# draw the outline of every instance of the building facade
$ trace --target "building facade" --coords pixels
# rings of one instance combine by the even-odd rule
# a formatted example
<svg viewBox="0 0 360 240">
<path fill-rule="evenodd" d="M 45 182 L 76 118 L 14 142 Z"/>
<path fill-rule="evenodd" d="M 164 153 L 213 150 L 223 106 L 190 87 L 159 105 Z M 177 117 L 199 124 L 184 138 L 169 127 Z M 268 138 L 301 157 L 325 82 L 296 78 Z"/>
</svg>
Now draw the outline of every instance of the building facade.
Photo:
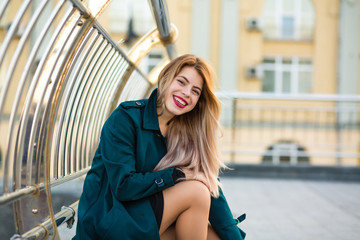
<svg viewBox="0 0 360 240">
<path fill-rule="evenodd" d="M 186 0 L 184 1 L 168 1 L 171 19 L 178 28 L 180 33 L 177 46 L 180 53 L 192 52 L 208 60 L 214 67 L 217 77 L 217 86 L 219 91 L 232 92 L 239 91 L 236 99 L 222 98 L 223 110 L 222 122 L 224 126 L 223 148 L 224 158 L 228 161 L 243 163 L 286 163 L 295 164 L 308 163 L 316 165 L 360 165 L 359 100 L 344 102 L 339 100 L 339 95 L 347 95 L 358 96 L 360 92 L 360 41 L 359 34 L 360 10 L 359 1 L 337 0 L 221 0 Z M 302 96 L 295 100 L 292 96 Z"/>
</svg>

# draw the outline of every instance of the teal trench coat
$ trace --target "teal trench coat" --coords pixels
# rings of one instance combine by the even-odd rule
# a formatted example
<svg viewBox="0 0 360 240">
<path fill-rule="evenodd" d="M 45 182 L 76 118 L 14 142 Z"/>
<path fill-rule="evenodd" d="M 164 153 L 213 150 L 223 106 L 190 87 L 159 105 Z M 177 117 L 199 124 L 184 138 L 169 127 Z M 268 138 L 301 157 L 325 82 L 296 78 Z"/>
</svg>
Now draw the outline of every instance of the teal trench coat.
<svg viewBox="0 0 360 240">
<path fill-rule="evenodd" d="M 166 141 L 160 132 L 156 109 L 156 102 L 157 90 L 154 90 L 149 99 L 144 99 L 136 101 L 129 101 L 121 103 L 104 124 L 101 134 L 100 142 L 92 162 L 92 166 L 86 177 L 78 208 L 78 220 L 75 239 L 159 239 L 158 228 L 154 213 L 147 197 L 174 185 L 172 174 L 175 169 L 171 168 L 156 172 L 152 171 L 159 161 L 166 153 Z M 237 226 L 238 220 L 233 218 L 222 191 L 218 199 L 212 197 L 209 220 L 215 230 L 222 239 L 242 239 L 245 235 Z"/>
</svg>

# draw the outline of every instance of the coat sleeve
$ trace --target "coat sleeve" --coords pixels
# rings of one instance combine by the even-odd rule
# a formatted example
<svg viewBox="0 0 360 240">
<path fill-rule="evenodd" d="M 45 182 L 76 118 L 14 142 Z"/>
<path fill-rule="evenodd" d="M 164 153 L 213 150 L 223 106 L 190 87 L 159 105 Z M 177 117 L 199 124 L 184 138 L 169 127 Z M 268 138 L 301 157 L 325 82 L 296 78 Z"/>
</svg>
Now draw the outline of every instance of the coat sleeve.
<svg viewBox="0 0 360 240">
<path fill-rule="evenodd" d="M 222 240 L 241 240 L 245 239 L 245 233 L 241 229 L 237 227 L 237 224 L 245 219 L 246 215 L 244 214 L 238 218 L 234 219 L 225 197 L 220 187 L 220 196 L 217 198 L 211 197 L 211 204 L 210 211 L 209 220 L 213 228 Z"/>
<path fill-rule="evenodd" d="M 109 180 L 112 192 L 119 201 L 124 201 L 137 200 L 154 194 L 164 189 L 174 185 L 172 175 L 174 168 L 165 169 L 161 171 L 140 173 L 136 171 L 136 159 L 135 155 L 136 149 L 136 135 L 134 122 L 132 120 L 123 110 L 119 108 L 113 112 L 104 125 L 102 131 L 97 155 L 101 158 L 105 167 L 105 171 Z M 150 158 L 153 156 L 147 156 Z"/>
</svg>

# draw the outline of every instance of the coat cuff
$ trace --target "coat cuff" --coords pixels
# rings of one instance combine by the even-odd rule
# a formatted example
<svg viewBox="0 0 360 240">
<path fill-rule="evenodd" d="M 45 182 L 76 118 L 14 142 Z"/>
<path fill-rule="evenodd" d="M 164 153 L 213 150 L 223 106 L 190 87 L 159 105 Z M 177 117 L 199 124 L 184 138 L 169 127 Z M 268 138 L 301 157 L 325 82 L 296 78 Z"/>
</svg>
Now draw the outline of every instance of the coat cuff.
<svg viewBox="0 0 360 240">
<path fill-rule="evenodd" d="M 165 189 L 174 185 L 173 177 L 172 176 L 175 168 L 170 168 L 155 172 L 155 178 L 154 182 L 156 185 L 159 191 L 161 191 Z"/>
</svg>

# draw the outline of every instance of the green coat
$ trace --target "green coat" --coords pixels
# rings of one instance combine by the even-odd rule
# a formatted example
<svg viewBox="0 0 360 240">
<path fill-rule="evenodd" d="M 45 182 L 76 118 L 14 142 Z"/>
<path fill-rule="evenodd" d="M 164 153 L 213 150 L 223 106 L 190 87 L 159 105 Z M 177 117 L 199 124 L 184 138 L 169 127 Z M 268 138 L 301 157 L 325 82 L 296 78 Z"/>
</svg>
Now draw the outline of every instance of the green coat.
<svg viewBox="0 0 360 240">
<path fill-rule="evenodd" d="M 151 172 L 166 152 L 166 141 L 160 132 L 156 110 L 156 101 L 157 91 L 155 90 L 148 99 L 124 102 L 112 113 L 103 126 L 99 145 L 93 160 L 92 166 L 86 177 L 78 209 L 78 220 L 75 239 L 159 239 L 158 227 L 148 197 L 156 193 L 174 185 L 172 178 L 173 168 L 166 169 L 158 172 Z M 213 227 L 222 239 L 242 239 L 242 232 L 236 225 L 238 221 L 234 220 L 222 192 L 218 199 L 212 198 L 209 219 Z"/>
</svg>

